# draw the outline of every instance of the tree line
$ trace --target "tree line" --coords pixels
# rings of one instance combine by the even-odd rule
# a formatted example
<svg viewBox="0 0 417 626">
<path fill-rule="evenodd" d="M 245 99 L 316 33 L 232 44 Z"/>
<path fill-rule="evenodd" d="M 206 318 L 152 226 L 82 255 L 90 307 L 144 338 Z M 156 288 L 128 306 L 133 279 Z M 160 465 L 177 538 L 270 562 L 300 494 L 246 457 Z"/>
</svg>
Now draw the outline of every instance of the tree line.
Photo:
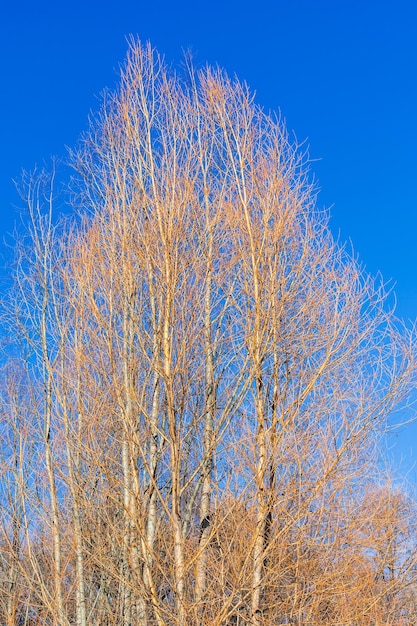
<svg viewBox="0 0 417 626">
<path fill-rule="evenodd" d="M 0 549 L 0 622 L 6 625 L 141 626 L 323 624 L 354 626 L 415 624 L 417 618 L 414 501 L 394 486 L 379 464 L 379 445 L 388 417 L 411 399 L 415 383 L 415 337 L 387 307 L 385 291 L 330 234 L 327 212 L 319 210 L 303 152 L 289 140 L 283 123 L 257 106 L 249 88 L 218 69 L 195 70 L 190 62 L 182 75 L 172 72 L 153 48 L 132 40 L 116 91 L 106 94 L 101 109 L 69 158 L 75 175 L 65 196 L 73 215 L 55 220 L 55 175 L 42 172 L 24 176 L 21 189 L 29 215 L 26 235 L 17 245 L 12 287 L 4 299 L 2 320 L 4 350 L 1 398 Z"/>
</svg>

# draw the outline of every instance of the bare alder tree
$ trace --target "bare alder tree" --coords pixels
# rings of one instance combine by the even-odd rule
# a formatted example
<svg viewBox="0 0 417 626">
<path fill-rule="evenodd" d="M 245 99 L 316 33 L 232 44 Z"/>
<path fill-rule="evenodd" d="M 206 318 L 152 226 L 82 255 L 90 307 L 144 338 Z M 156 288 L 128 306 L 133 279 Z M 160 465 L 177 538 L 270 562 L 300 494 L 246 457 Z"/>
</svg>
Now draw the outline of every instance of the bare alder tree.
<svg viewBox="0 0 417 626">
<path fill-rule="evenodd" d="M 4 323 L 15 340 L 5 354 L 7 376 L 2 393 L 1 526 L 1 619 L 7 624 L 150 625 L 414 624 L 415 546 L 411 501 L 387 484 L 373 485 L 369 478 L 376 475 L 379 438 L 392 411 L 406 404 L 415 383 L 415 338 L 388 310 L 383 287 L 366 276 L 353 258 L 330 236 L 327 214 L 317 209 L 303 153 L 289 142 L 283 123 L 260 110 L 248 88 L 215 69 L 195 70 L 189 62 L 184 78 L 169 71 L 153 48 L 131 41 L 117 91 L 106 95 L 103 106 L 70 159 L 76 174 L 76 192 L 69 196 L 76 217 L 56 225 L 52 218 L 52 179 L 39 175 L 26 180 L 25 192 L 30 218 L 29 238 L 19 248 L 14 288 L 4 305 Z"/>
</svg>

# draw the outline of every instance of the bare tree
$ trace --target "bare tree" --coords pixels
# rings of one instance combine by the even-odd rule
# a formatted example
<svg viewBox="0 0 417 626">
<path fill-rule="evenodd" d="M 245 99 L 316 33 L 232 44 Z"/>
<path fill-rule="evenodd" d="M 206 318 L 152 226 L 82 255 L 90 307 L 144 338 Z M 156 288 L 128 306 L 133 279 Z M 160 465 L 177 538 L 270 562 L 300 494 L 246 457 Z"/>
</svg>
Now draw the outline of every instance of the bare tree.
<svg viewBox="0 0 417 626">
<path fill-rule="evenodd" d="M 368 479 L 376 466 L 378 439 L 391 412 L 406 401 L 414 380 L 414 338 L 386 308 L 384 291 L 330 235 L 326 213 L 318 210 L 302 152 L 290 143 L 283 124 L 258 108 L 248 88 L 216 69 L 194 70 L 190 62 L 184 77 L 168 72 L 162 59 L 150 46 L 131 41 L 117 92 L 107 94 L 101 110 L 71 158 L 77 177 L 77 194 L 70 196 L 75 218 L 54 227 L 51 196 L 41 195 L 44 178 L 30 178 L 27 197 L 32 227 L 16 270 L 15 301 L 7 301 L 8 319 L 35 404 L 25 415 L 20 396 L 7 403 L 4 437 L 11 441 L 2 474 L 4 500 L 12 512 L 3 516 L 4 563 L 11 563 L 11 577 L 1 585 L 6 624 L 14 621 L 19 610 L 22 623 L 152 625 L 300 624 L 401 623 L 411 623 L 416 613 L 405 590 L 413 586 L 413 532 L 404 520 L 411 508 L 398 495 L 392 512 L 382 491 L 373 493 Z M 381 516 L 373 516 L 362 493 L 369 491 Z M 14 425 L 22 419 L 24 441 Z M 28 451 L 35 446 L 36 464 Z M 408 549 L 399 557 L 399 544 Z"/>
</svg>

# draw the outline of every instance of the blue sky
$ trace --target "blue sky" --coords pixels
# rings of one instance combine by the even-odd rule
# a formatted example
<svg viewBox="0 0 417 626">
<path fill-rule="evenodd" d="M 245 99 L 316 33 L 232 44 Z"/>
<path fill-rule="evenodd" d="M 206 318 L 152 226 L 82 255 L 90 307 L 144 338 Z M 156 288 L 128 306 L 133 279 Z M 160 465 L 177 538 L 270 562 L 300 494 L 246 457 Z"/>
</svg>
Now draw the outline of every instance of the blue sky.
<svg viewBox="0 0 417 626">
<path fill-rule="evenodd" d="M 87 124 L 89 110 L 99 107 L 99 92 L 117 83 L 117 68 L 126 51 L 125 36 L 131 33 L 152 42 L 173 66 L 181 62 L 183 49 L 192 51 L 196 65 L 218 64 L 248 83 L 257 94 L 257 101 L 267 109 L 280 110 L 290 132 L 310 146 L 311 166 L 320 186 L 319 206 L 331 207 L 331 224 L 335 235 L 350 242 L 369 272 L 379 272 L 396 286 L 398 316 L 413 320 L 417 317 L 417 43 L 417 3 L 411 0 L 382 1 L 372 0 L 262 0 L 160 1 L 122 0 L 113 3 L 73 0 L 67 3 L 42 1 L 34 2 L 5 0 L 0 9 L 0 62 L 2 93 L 0 100 L 0 235 L 3 240 L 18 217 L 12 205 L 20 205 L 11 178 L 17 178 L 22 167 L 30 169 L 53 155 L 65 156 L 65 145 L 72 146 Z M 409 464 L 411 447 L 416 439 L 417 428 L 408 428 L 398 437 L 400 450 Z"/>
</svg>

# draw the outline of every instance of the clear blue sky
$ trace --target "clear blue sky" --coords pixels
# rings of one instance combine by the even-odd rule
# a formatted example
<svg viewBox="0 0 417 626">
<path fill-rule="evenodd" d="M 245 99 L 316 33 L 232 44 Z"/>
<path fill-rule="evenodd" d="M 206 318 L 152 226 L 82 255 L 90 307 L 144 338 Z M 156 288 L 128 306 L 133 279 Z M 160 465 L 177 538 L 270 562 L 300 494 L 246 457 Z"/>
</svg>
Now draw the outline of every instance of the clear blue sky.
<svg viewBox="0 0 417 626">
<path fill-rule="evenodd" d="M 44 0 L 15 2 L 8 0 L 0 8 L 0 55 L 2 92 L 0 100 L 0 237 L 11 231 L 16 217 L 12 204 L 20 204 L 10 179 L 18 177 L 22 167 L 30 168 L 53 155 L 65 156 L 65 145 L 72 146 L 85 126 L 89 110 L 99 107 L 98 93 L 106 86 L 112 87 L 117 81 L 116 70 L 126 51 L 125 36 L 131 33 L 151 42 L 175 65 L 181 62 L 182 49 L 191 49 L 196 64 L 216 63 L 247 81 L 257 93 L 257 101 L 267 109 L 280 109 L 290 131 L 310 145 L 312 168 L 321 186 L 319 205 L 331 208 L 333 230 L 344 240 L 349 240 L 370 273 L 381 271 L 385 279 L 396 283 L 397 314 L 413 321 L 417 316 L 417 5 L 414 0 L 271 0 L 241 1 L 140 0 L 48 2 Z M 417 428 L 410 428 L 399 438 L 402 452 L 408 459 L 414 438 L 417 447 Z"/>
</svg>

